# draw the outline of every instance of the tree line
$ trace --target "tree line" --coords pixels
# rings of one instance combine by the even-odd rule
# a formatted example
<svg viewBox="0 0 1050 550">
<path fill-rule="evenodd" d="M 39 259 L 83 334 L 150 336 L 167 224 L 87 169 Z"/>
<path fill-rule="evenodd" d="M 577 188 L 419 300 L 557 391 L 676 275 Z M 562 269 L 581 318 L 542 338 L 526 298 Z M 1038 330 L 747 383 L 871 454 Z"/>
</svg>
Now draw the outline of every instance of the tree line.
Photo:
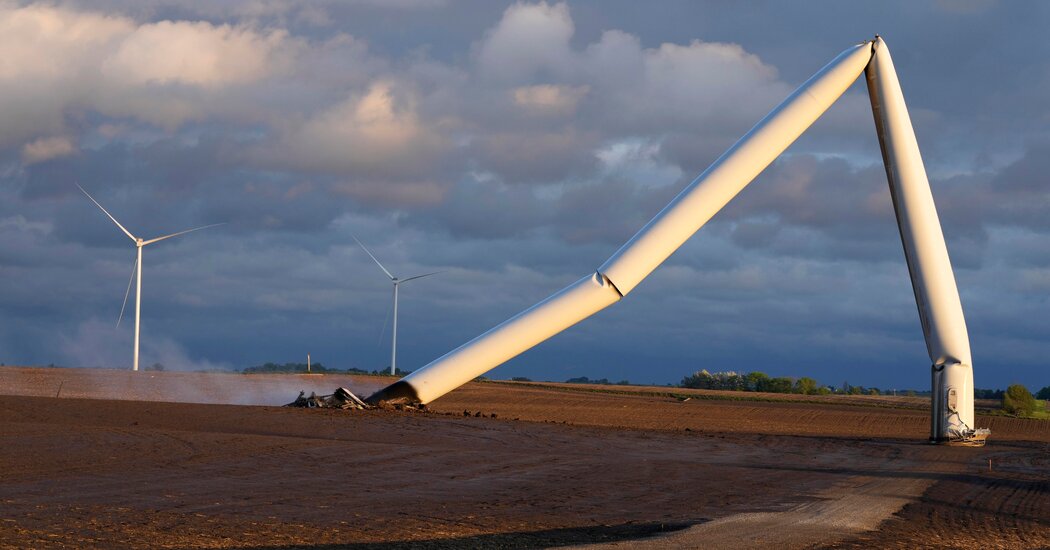
<svg viewBox="0 0 1050 550">
<path fill-rule="evenodd" d="M 819 384 L 815 379 L 808 377 L 793 378 L 789 377 L 771 377 L 765 373 L 758 371 L 747 373 L 739 373 L 732 371 L 711 373 L 705 369 L 684 377 L 679 385 L 686 388 L 737 391 L 779 393 L 790 393 L 812 395 L 824 395 L 836 392 L 831 387 Z M 866 388 L 844 384 L 845 393 L 879 393 L 877 388 Z"/>
</svg>

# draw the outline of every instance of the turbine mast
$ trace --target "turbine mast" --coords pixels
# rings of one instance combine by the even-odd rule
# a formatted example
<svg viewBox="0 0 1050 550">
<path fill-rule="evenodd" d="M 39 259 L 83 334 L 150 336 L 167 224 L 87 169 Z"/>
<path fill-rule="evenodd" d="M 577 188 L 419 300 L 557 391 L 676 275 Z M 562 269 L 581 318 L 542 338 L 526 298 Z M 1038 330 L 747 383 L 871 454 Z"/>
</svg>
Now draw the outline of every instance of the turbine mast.
<svg viewBox="0 0 1050 550">
<path fill-rule="evenodd" d="M 137 243 L 136 291 L 135 318 L 133 360 L 133 371 L 139 371 L 140 332 L 141 305 L 142 273 L 143 241 L 138 238 Z"/>
<path fill-rule="evenodd" d="M 395 278 L 393 282 L 393 312 L 392 335 L 392 341 L 391 360 L 390 373 L 392 376 L 396 375 L 396 363 L 397 341 L 398 301 L 398 297 L 399 281 Z"/>
<path fill-rule="evenodd" d="M 878 36 L 873 44 L 873 57 L 866 70 L 866 79 L 879 141 L 919 315 L 931 363 L 932 392 L 931 423 L 931 440 L 937 442 L 957 441 L 974 432 L 974 390 L 970 344 L 961 302 L 938 215 L 909 114 L 889 50 Z"/>
</svg>

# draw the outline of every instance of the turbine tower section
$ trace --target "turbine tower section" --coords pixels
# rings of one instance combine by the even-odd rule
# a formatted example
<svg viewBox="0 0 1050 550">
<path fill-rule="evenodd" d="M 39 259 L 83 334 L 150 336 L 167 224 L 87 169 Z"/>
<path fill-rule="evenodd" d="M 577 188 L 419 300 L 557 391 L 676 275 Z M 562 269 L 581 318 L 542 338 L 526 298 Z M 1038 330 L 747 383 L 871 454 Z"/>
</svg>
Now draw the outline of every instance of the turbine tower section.
<svg viewBox="0 0 1050 550">
<path fill-rule="evenodd" d="M 964 440 L 974 433 L 974 388 L 969 339 L 961 303 L 938 215 L 911 121 L 889 50 L 878 36 L 872 44 L 872 59 L 865 72 L 872 109 L 898 225 L 916 301 L 919 316 L 931 363 L 931 440 L 937 442 Z"/>
</svg>

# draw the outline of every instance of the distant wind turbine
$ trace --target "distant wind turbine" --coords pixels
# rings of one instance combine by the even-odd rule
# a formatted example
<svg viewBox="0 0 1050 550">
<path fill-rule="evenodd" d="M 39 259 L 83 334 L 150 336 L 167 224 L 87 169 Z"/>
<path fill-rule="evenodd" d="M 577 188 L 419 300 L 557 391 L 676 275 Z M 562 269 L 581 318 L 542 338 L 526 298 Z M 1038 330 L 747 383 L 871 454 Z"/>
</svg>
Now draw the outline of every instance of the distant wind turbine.
<svg viewBox="0 0 1050 550">
<path fill-rule="evenodd" d="M 134 332 L 133 367 L 133 371 L 139 371 L 140 314 L 141 307 L 142 263 L 142 250 L 144 246 L 195 231 L 221 225 L 225 223 L 212 224 L 182 231 L 167 235 L 147 240 L 135 237 L 122 225 L 78 183 L 74 184 L 125 234 L 134 242 L 137 249 L 137 259 L 127 288 L 119 317 L 117 323 L 118 328 L 122 319 L 130 291 L 132 281 L 136 281 L 135 327 Z"/>
<path fill-rule="evenodd" d="M 391 375 L 396 375 L 397 324 L 398 314 L 398 294 L 399 284 L 418 279 L 441 273 L 442 271 L 428 273 L 400 279 L 391 274 L 379 261 L 371 251 L 355 236 L 351 235 L 357 243 L 391 280 L 393 284 L 393 314 L 392 337 L 392 347 L 390 371 Z"/>
</svg>

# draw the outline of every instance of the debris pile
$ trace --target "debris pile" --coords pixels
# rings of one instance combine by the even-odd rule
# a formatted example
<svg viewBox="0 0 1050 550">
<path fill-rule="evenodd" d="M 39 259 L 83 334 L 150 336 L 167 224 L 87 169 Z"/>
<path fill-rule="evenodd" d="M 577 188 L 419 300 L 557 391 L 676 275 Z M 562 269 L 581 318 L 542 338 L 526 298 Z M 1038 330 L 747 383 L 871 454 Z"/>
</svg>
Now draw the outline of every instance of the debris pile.
<svg viewBox="0 0 1050 550">
<path fill-rule="evenodd" d="M 367 403 L 345 388 L 339 387 L 330 395 L 318 395 L 312 392 L 308 397 L 304 391 L 300 391 L 299 396 L 291 403 L 284 405 L 289 407 L 310 408 L 331 408 L 347 410 L 365 410 L 382 409 L 404 411 L 415 411 L 428 412 L 426 405 L 420 404 L 386 401 L 381 401 L 376 404 Z"/>
<path fill-rule="evenodd" d="M 983 447 L 991 432 L 986 428 L 980 428 L 973 430 L 959 431 L 953 430 L 949 430 L 950 434 L 948 445 L 955 446 Z"/>
<path fill-rule="evenodd" d="M 298 397 L 293 402 L 286 405 L 290 407 L 313 408 L 331 408 L 359 410 L 365 410 L 374 408 L 363 401 L 346 388 L 341 387 L 336 389 L 334 393 L 327 395 L 318 395 L 312 392 L 309 396 L 305 396 L 305 391 L 301 391 Z"/>
</svg>

